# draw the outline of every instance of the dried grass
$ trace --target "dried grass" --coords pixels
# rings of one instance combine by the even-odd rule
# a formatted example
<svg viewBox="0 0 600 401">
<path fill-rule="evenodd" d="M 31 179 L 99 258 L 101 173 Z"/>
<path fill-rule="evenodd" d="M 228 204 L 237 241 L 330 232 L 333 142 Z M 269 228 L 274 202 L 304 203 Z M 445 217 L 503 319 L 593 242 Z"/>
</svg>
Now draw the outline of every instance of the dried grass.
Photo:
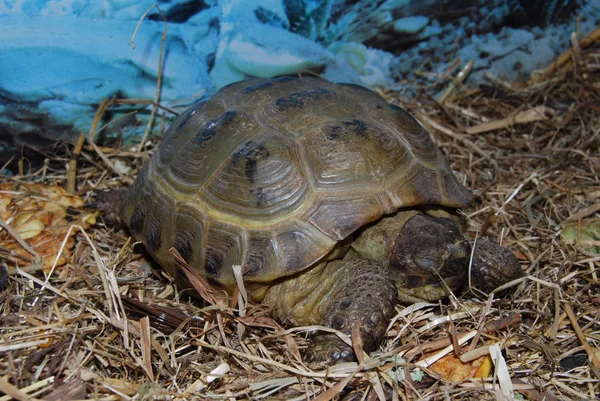
<svg viewBox="0 0 600 401">
<path fill-rule="evenodd" d="M 69 399 L 127 400 L 262 399 L 323 400 L 339 399 L 394 400 L 491 399 L 598 399 L 600 395 L 600 284 L 598 280 L 599 255 L 561 241 L 560 231 L 568 221 L 582 225 L 599 216 L 600 170 L 600 47 L 590 40 L 552 71 L 523 87 L 498 81 L 480 90 L 465 89 L 457 79 L 438 101 L 424 95 L 403 105 L 422 118 L 451 159 L 453 169 L 476 194 L 476 202 L 467 212 L 472 235 L 492 235 L 516 253 L 528 277 L 511 285 L 509 299 L 478 299 L 464 294 L 448 302 L 399 308 L 380 351 L 368 356 L 354 343 L 360 362 L 332 366 L 303 364 L 300 350 L 308 344 L 304 334 L 312 328 L 283 329 L 257 305 L 246 305 L 244 315 L 222 301 L 204 305 L 190 301 L 152 268 L 139 247 L 129 241 L 125 232 L 99 226 L 78 232 L 74 252 L 67 264 L 45 278 L 5 259 L 10 275 L 9 288 L 0 294 L 0 391 L 2 400 Z M 121 186 L 142 164 L 145 154 L 118 150 L 103 153 L 113 167 L 108 168 L 91 147 L 78 145 L 75 152 L 49 157 L 43 170 L 2 180 L 53 183 L 69 187 L 84 197 L 93 188 Z M 494 364 L 490 377 L 451 382 L 436 374 L 429 361 L 452 353 L 467 362 L 490 354 Z M 133 169 L 128 178 L 116 170 L 117 162 Z M 64 166 L 78 155 L 77 163 L 70 163 L 70 180 Z M 390 100 L 399 102 L 397 94 L 387 93 Z"/>
</svg>

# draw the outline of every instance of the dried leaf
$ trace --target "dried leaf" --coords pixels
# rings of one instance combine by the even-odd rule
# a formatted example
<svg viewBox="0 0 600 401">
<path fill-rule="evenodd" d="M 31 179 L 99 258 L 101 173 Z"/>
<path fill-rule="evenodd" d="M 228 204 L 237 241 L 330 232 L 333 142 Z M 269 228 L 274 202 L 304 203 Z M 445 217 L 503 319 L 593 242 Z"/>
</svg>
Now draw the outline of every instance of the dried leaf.
<svg viewBox="0 0 600 401">
<path fill-rule="evenodd" d="M 489 355 L 485 355 L 472 361 L 466 363 L 461 361 L 454 353 L 450 353 L 445 356 L 433 364 L 430 368 L 446 380 L 453 382 L 459 382 L 473 378 L 477 378 L 488 377 L 491 370 L 492 362 Z"/>
<path fill-rule="evenodd" d="M 501 392 L 504 399 L 510 400 L 514 399 L 514 390 L 508 367 L 499 347 L 496 343 L 490 347 L 490 355 L 496 367 L 497 380 L 500 386 Z"/>
<path fill-rule="evenodd" d="M 28 219 L 24 221 L 20 224 L 14 226 L 15 230 L 21 237 L 21 238 L 25 240 L 33 238 L 39 235 L 43 231 L 45 227 L 43 223 L 39 220 L 33 219 L 28 218 Z"/>
<path fill-rule="evenodd" d="M 170 248 L 169 253 L 173 256 L 179 267 L 183 270 L 191 284 L 201 297 L 209 303 L 214 305 L 227 306 L 227 296 L 225 292 L 216 289 L 202 276 L 191 266 L 181 256 L 175 248 Z"/>
<path fill-rule="evenodd" d="M 483 358 L 483 360 L 481 364 L 474 374 L 473 378 L 484 378 L 489 377 L 492 369 L 493 364 L 490 355 L 488 355 Z"/>
<path fill-rule="evenodd" d="M 42 258 L 44 269 L 49 270 L 57 261 L 56 266 L 63 266 L 71 256 L 71 250 L 74 244 L 73 237 L 77 230 L 70 230 L 72 225 L 78 225 L 85 229 L 89 227 L 92 214 L 80 212 L 76 209 L 84 204 L 81 198 L 67 193 L 64 189 L 56 185 L 27 184 L 21 183 L 8 182 L 0 184 L 0 214 L 3 220 L 9 223 L 16 233 Z M 30 263 L 31 254 L 20 245 L 6 230 L 1 230 L 0 235 L 0 242 L 5 250 L 14 252 L 13 256 L 7 255 L 7 259 L 11 260 L 20 266 L 24 266 Z M 57 256 L 66 238 L 66 242 L 57 260 Z"/>
</svg>

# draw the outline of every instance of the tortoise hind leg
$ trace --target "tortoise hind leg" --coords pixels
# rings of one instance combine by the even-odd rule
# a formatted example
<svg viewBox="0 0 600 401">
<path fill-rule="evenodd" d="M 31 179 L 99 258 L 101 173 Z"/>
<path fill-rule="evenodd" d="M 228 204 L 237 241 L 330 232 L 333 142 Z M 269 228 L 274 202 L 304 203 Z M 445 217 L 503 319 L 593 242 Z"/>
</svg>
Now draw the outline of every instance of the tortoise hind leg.
<svg viewBox="0 0 600 401">
<path fill-rule="evenodd" d="M 322 325 L 336 329 L 351 337 L 354 324 L 359 323 L 363 350 L 369 352 L 377 349 L 384 337 L 387 326 L 394 312 L 394 307 L 397 301 L 396 279 L 389 270 L 374 262 L 365 259 L 358 258 L 350 260 L 340 260 L 330 262 L 328 268 L 334 271 L 340 271 L 338 280 L 332 289 L 332 296 L 327 304 L 322 305 Z M 320 333 L 314 336 L 312 347 L 307 352 L 307 359 L 318 360 L 349 360 L 354 359 L 354 353 L 352 348 L 341 341 L 337 335 L 329 333 Z"/>
<path fill-rule="evenodd" d="M 359 323 L 363 349 L 367 352 L 374 350 L 383 339 L 387 325 L 393 314 L 397 298 L 396 279 L 390 270 L 375 262 L 359 258 L 347 260 L 335 260 L 314 268 L 310 271 L 284 281 L 269 290 L 263 302 L 271 306 L 275 318 L 293 325 L 321 325 L 338 330 L 351 337 L 354 324 Z M 332 333 L 320 332 L 314 335 L 306 354 L 307 360 L 317 360 L 334 361 L 355 359 L 353 349 Z"/>
</svg>

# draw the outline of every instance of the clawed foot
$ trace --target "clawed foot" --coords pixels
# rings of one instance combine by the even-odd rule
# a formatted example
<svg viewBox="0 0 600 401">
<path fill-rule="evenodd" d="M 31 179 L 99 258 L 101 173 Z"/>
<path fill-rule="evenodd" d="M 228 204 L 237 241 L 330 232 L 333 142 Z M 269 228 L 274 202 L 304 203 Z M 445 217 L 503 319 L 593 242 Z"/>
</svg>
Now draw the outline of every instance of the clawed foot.
<svg viewBox="0 0 600 401">
<path fill-rule="evenodd" d="M 337 335 L 330 333 L 324 333 L 315 335 L 304 353 L 304 360 L 307 362 L 330 362 L 335 363 L 345 361 L 352 361 L 356 360 L 352 347 L 343 342 Z"/>
<path fill-rule="evenodd" d="M 366 352 L 370 352 L 377 348 L 384 336 L 387 325 L 394 312 L 394 306 L 396 302 L 396 285 L 393 274 L 390 270 L 382 268 L 376 263 L 363 259 L 358 259 L 335 261 L 329 263 L 332 268 L 344 268 L 345 272 L 330 290 L 333 295 L 330 302 L 325 305 L 321 324 L 339 331 L 350 337 L 355 333 L 359 333 L 362 347 Z M 341 340 L 336 334 L 322 332 L 313 336 L 311 345 L 305 354 L 308 361 L 325 361 L 334 362 L 356 360 L 356 356 L 352 347 Z"/>
</svg>

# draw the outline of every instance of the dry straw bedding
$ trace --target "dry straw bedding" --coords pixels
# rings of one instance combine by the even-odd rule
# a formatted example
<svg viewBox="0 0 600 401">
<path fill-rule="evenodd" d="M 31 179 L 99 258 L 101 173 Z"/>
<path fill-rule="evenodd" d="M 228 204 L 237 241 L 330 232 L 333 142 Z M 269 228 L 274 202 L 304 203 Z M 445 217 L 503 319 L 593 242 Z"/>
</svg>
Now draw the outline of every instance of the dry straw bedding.
<svg viewBox="0 0 600 401">
<path fill-rule="evenodd" d="M 13 229 L 3 227 L 0 256 L 10 275 L 7 289 L 0 293 L 0 393 L 0 400 L 67 399 L 131 400 L 210 399 L 392 399 L 401 400 L 472 399 L 597 399 L 600 395 L 600 284 L 598 280 L 600 220 L 600 49 L 595 31 L 588 39 L 575 43 L 572 51 L 525 85 L 516 85 L 489 77 L 489 85 L 474 90 L 463 87 L 458 71 L 450 70 L 430 86 L 418 88 L 420 95 L 410 102 L 402 101 L 402 93 L 384 93 L 388 100 L 402 104 L 427 125 L 451 160 L 452 168 L 476 194 L 476 201 L 466 212 L 470 222 L 470 234 L 490 235 L 515 252 L 528 276 L 510 287 L 508 298 L 461 296 L 439 304 L 399 308 L 380 351 L 360 358 L 360 362 L 332 366 L 303 364 L 301 357 L 308 328 L 283 328 L 267 317 L 261 306 L 248 305 L 241 314 L 237 305 L 203 304 L 181 297 L 176 288 L 152 269 L 140 246 L 131 243 L 126 233 L 82 216 L 71 199 L 64 204 L 65 214 L 57 217 L 66 229 L 48 234 L 51 218 L 29 214 Z M 46 155 L 42 170 L 1 179 L 13 193 L 1 222 L 9 222 L 16 203 L 33 194 L 39 210 L 49 192 L 56 194 L 56 186 L 68 188 L 85 198 L 95 189 L 125 185 L 145 161 L 154 144 L 143 151 L 93 147 L 81 141 L 77 144 L 59 144 L 55 155 Z M 48 262 L 14 238 L 23 232 L 27 238 L 36 229 L 47 235 L 55 253 L 72 247 L 72 253 L 62 253 L 62 263 Z M 441 85 L 449 89 L 437 100 L 427 95 Z M 568 240 L 560 236 L 567 225 L 572 231 Z M 32 188 L 24 183 L 43 184 Z M 447 354 L 441 362 L 430 364 Z"/>
</svg>

